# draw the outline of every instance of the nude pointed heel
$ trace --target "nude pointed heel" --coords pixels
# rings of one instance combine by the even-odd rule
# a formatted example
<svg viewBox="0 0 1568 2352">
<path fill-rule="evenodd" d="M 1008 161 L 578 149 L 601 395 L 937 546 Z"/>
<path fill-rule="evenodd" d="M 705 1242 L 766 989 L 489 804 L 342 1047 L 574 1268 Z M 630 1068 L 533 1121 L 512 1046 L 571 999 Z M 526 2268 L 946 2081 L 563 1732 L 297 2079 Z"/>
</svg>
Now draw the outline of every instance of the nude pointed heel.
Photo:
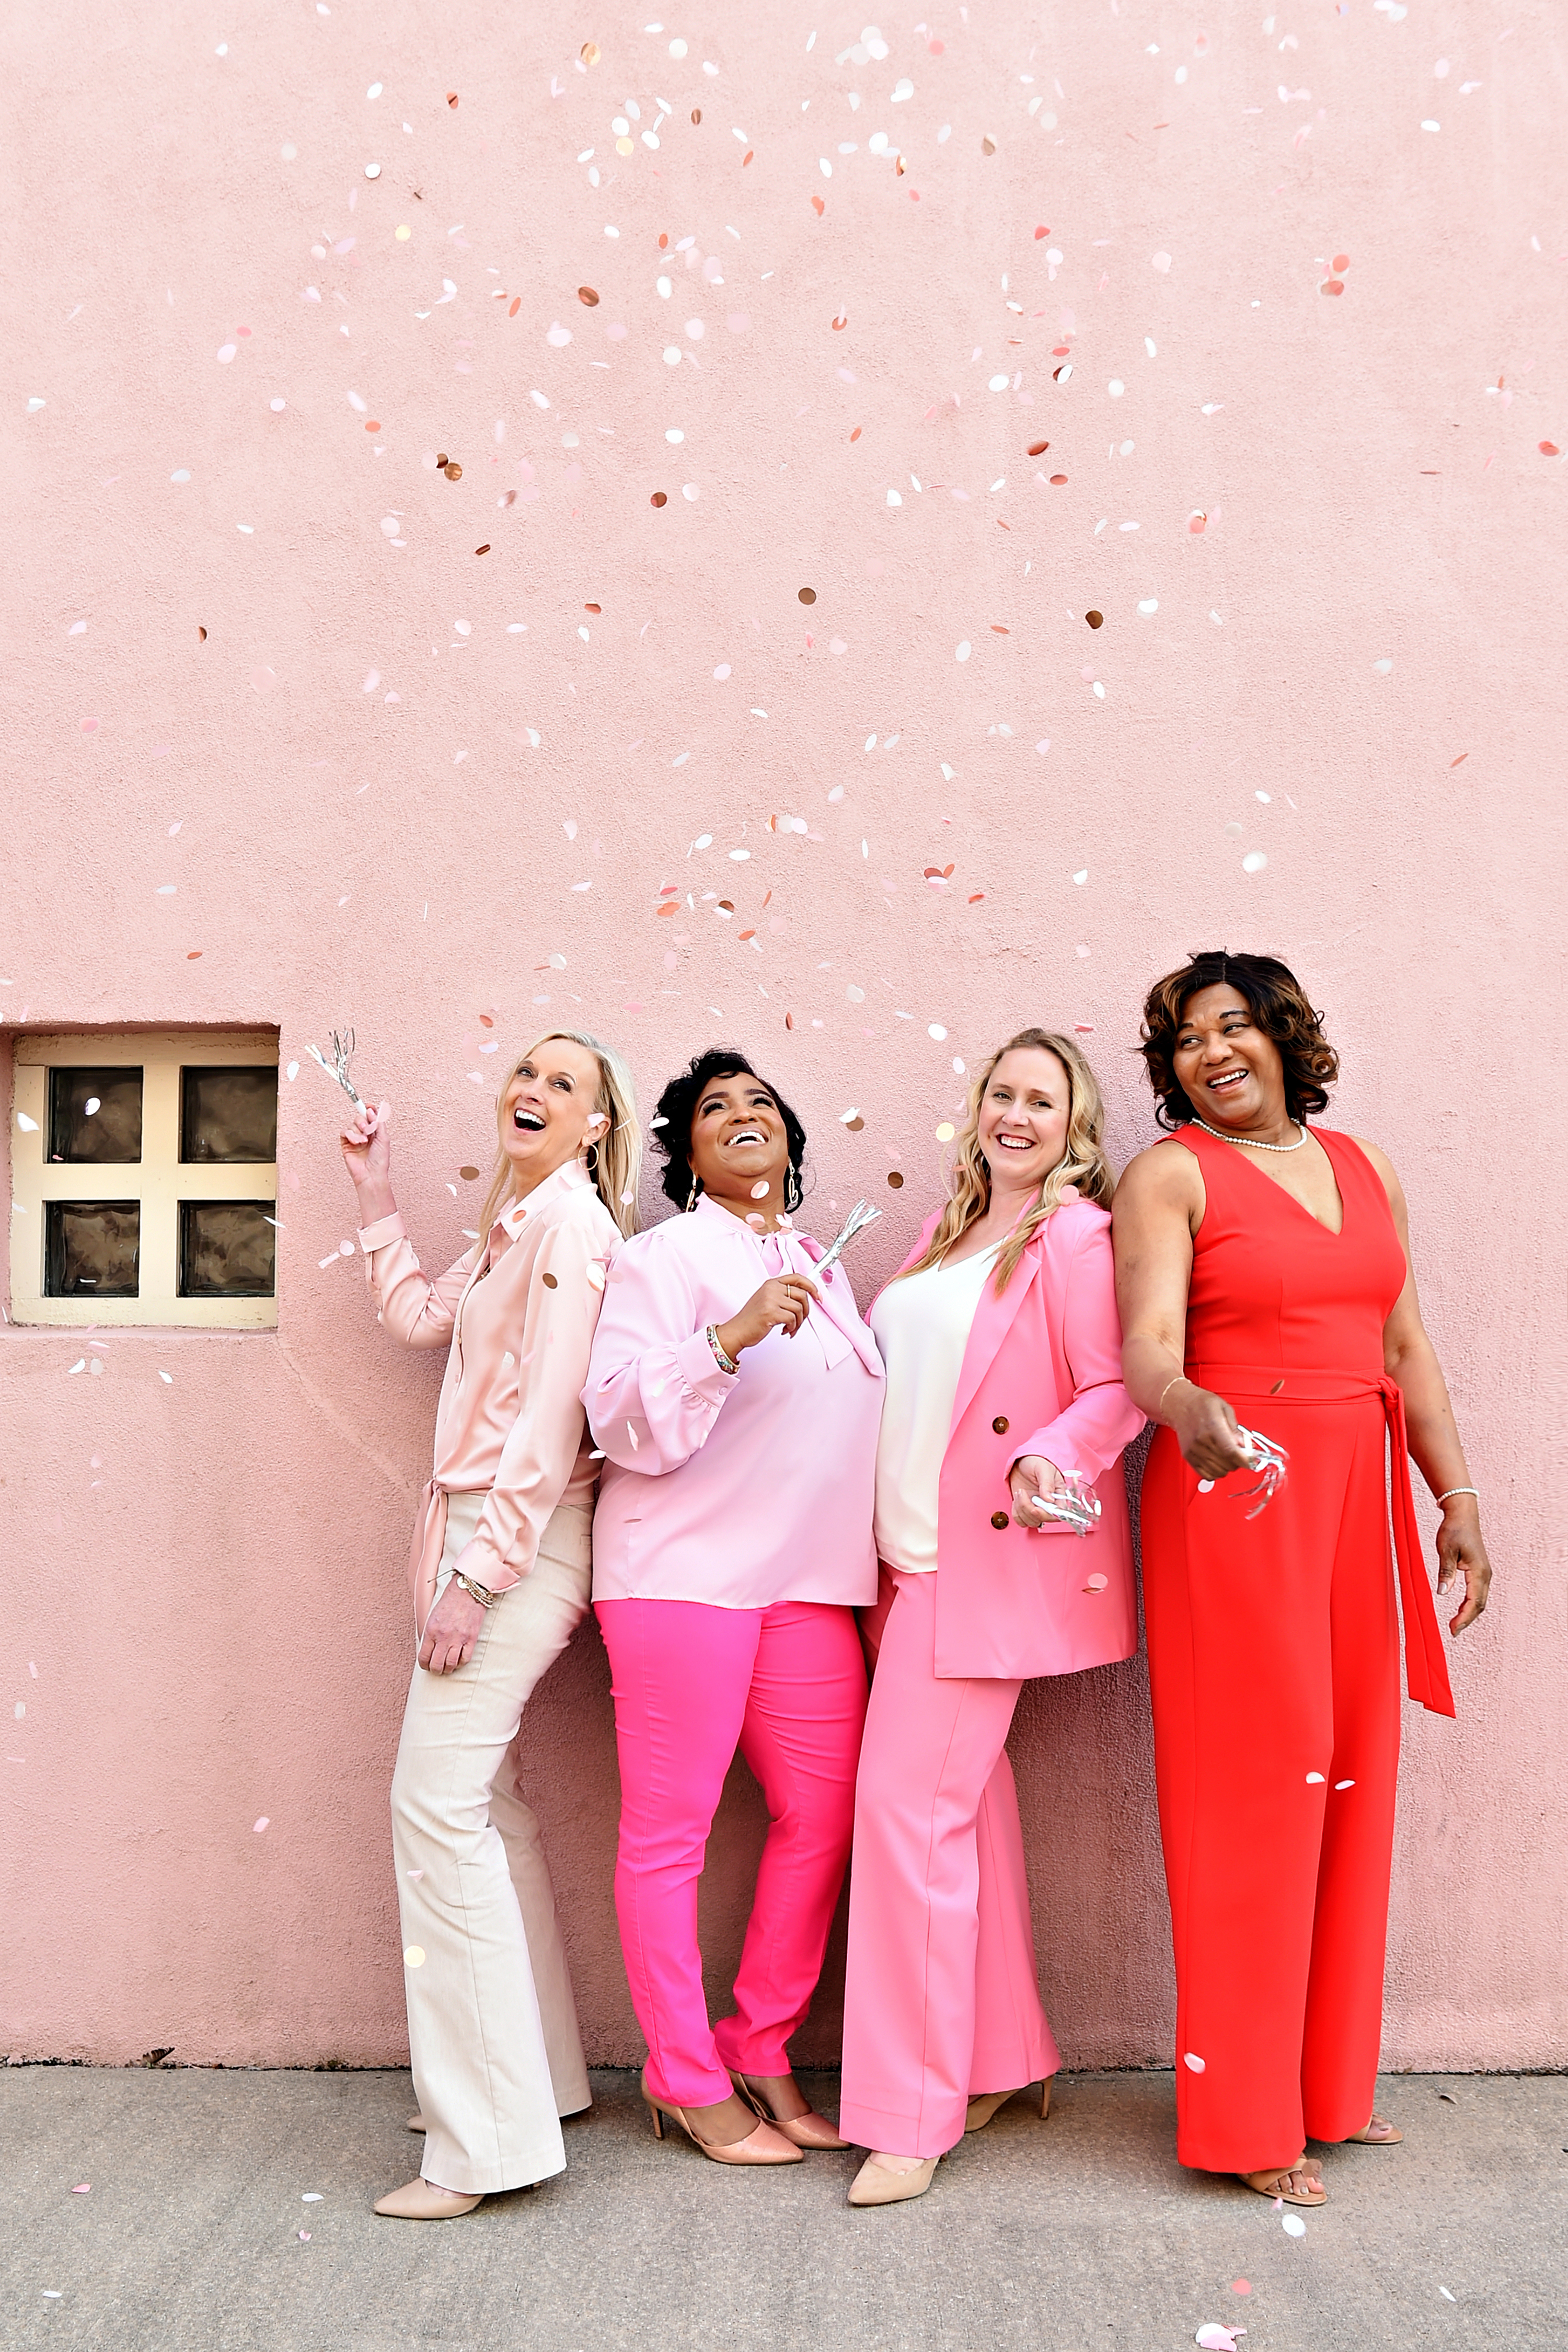
<svg viewBox="0 0 1568 2352">
<path fill-rule="evenodd" d="M 416 2111 L 406 2120 L 405 2128 L 414 2133 L 425 2133 L 427 2129 L 426 2119 L 421 2112 Z"/>
<path fill-rule="evenodd" d="M 847 2192 L 847 2203 L 858 2208 L 882 2206 L 920 2198 L 930 2189 L 941 2157 L 922 2160 L 910 2172 L 895 2173 L 888 2167 L 878 2162 L 874 2153 L 867 2158 Z"/>
<path fill-rule="evenodd" d="M 751 2078 L 731 2069 L 730 2073 L 739 2096 L 763 2119 L 799 2148 L 811 2151 L 845 2151 L 853 2144 L 841 2137 L 836 2126 L 814 2109 L 800 2117 L 781 2118 L 771 2112 L 758 2085 L 759 2078 Z"/>
<path fill-rule="evenodd" d="M 651 2112 L 655 2138 L 663 2141 L 665 2119 L 677 2123 L 701 2154 L 714 2161 L 731 2166 L 762 2166 L 797 2163 L 803 2160 L 801 2149 L 785 2138 L 766 2120 L 759 2121 L 756 2129 L 739 2142 L 721 2147 L 707 2143 L 695 2131 L 684 2109 L 660 2101 L 648 2090 L 645 2080 L 642 2084 L 642 2097 Z"/>
<path fill-rule="evenodd" d="M 1031 2086 L 1024 2085 L 1020 2089 L 976 2095 L 967 2103 L 965 2135 L 983 2129 L 1010 2100 L 1020 2095 L 1020 2090 Z M 1040 2115 L 1042 2120 L 1049 2118 L 1052 2078 L 1046 2077 L 1043 2084 Z"/>
</svg>

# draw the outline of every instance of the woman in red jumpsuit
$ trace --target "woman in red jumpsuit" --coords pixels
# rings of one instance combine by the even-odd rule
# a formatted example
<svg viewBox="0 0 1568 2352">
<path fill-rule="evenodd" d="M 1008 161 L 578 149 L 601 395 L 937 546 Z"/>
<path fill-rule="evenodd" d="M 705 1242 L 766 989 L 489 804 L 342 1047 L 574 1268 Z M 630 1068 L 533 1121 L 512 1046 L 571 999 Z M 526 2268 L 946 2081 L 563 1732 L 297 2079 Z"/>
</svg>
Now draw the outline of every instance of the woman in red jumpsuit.
<svg viewBox="0 0 1568 2352">
<path fill-rule="evenodd" d="M 1420 1562 L 1407 1453 L 1441 1505 L 1437 1591 L 1466 1581 L 1455 1634 L 1479 1616 L 1490 1580 L 1475 1491 L 1408 1265 L 1405 1200 L 1392 1165 L 1375 1146 L 1305 1122 L 1325 1108 L 1338 1063 L 1296 978 L 1274 959 L 1214 952 L 1158 982 L 1144 1005 L 1143 1055 L 1171 1137 L 1136 1157 L 1121 1181 L 1113 1213 L 1127 1391 L 1159 1426 L 1142 1485 L 1142 1558 L 1159 1802 L 1176 1964 L 1178 2156 L 1187 2166 L 1237 2173 L 1256 2190 L 1310 2205 L 1325 2196 L 1306 2141 L 1392 2143 L 1402 2135 L 1373 2114 L 1399 1733 L 1397 1567 L 1410 1696 L 1441 1716 L 1454 1711 L 1430 1586 Z M 1289 1455 L 1286 1484 L 1255 1510 L 1237 1428 L 1258 1431 Z M 1389 1557 L 1389 1439 L 1394 1558 Z"/>
</svg>

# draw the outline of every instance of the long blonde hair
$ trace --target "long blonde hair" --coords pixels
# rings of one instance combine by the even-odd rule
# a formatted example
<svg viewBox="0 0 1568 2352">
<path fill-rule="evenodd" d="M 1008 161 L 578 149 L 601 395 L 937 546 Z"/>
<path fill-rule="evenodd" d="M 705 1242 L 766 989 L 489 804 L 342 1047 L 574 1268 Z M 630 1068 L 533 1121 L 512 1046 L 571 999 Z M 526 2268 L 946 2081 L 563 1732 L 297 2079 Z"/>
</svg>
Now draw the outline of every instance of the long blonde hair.
<svg viewBox="0 0 1568 2352">
<path fill-rule="evenodd" d="M 988 1211 L 991 1196 L 991 1175 L 979 1144 L 979 1115 L 989 1085 L 1001 1059 L 1015 1050 L 1039 1049 L 1054 1054 L 1067 1072 L 1069 1094 L 1065 1154 L 1046 1178 L 1037 1202 L 1015 1227 L 998 1251 L 994 1288 L 999 1297 L 1005 1289 L 1029 1243 L 1059 1204 L 1064 1187 L 1074 1186 L 1079 1195 L 1109 1207 L 1116 1181 L 1102 1147 L 1104 1108 L 1095 1075 L 1079 1048 L 1068 1037 L 1032 1026 L 1019 1033 L 994 1052 L 971 1082 L 965 1122 L 957 1139 L 948 1200 L 924 1253 L 903 1272 L 912 1275 L 938 1265 L 961 1237 Z"/>
<path fill-rule="evenodd" d="M 544 1033 L 514 1063 L 501 1084 L 497 1107 L 498 1154 L 479 1223 L 480 1247 L 510 1190 L 512 1167 L 501 1141 L 503 1108 L 508 1087 L 521 1067 L 545 1043 L 559 1040 L 577 1044 L 595 1055 L 601 1078 L 595 1107 L 609 1122 L 603 1138 L 588 1144 L 588 1166 L 602 1201 L 624 1236 L 629 1237 L 637 1228 L 637 1194 L 641 1165 L 642 1138 L 636 1109 L 635 1087 L 628 1066 L 619 1053 L 589 1033 L 563 1028 Z"/>
</svg>

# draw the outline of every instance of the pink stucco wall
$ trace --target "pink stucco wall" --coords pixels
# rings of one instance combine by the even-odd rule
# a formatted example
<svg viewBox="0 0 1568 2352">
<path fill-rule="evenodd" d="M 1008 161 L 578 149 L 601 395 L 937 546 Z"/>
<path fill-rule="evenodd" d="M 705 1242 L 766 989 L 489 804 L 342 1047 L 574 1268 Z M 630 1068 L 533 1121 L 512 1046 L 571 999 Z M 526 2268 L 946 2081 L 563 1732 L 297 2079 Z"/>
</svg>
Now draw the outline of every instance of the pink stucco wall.
<svg viewBox="0 0 1568 2352">
<path fill-rule="evenodd" d="M 643 29 L 654 8 L 210 7 L 85 5 L 10 21 L 4 634 L 11 685 L 2 1009 L 6 1025 L 278 1024 L 286 1066 L 335 1023 L 357 1025 L 362 1077 L 395 1104 L 400 1197 L 432 1263 L 458 1253 L 491 1125 L 482 1011 L 511 1049 L 545 1021 L 584 1022 L 625 1044 L 646 1098 L 698 1043 L 739 1040 L 796 1100 L 814 1137 L 817 1224 L 864 1191 L 889 1213 L 852 1265 L 863 1296 L 936 1195 L 955 1068 L 1024 1021 L 1080 1025 L 1108 1088 L 1121 1159 L 1152 1131 L 1131 1046 L 1144 985 L 1189 950 L 1223 942 L 1282 950 L 1306 977 L 1344 1057 L 1337 1119 L 1382 1141 L 1405 1178 L 1427 1310 L 1466 1426 L 1500 1578 L 1494 1610 L 1456 1654 L 1457 1725 L 1407 1714 L 1385 2046 L 1393 2064 L 1562 2063 L 1563 1606 L 1553 1003 L 1563 690 L 1564 387 L 1562 16 L 1540 0 L 1264 7 L 946 5 L 844 61 L 863 16 L 755 0 Z M 67 1381 L 79 1335 L 3 1329 L 5 2049 L 116 2062 L 169 2044 L 180 2062 L 384 2061 L 405 2047 L 385 1797 L 410 1654 L 403 1561 L 437 1375 L 375 1330 L 357 1263 L 318 1264 L 353 1227 L 328 1087 L 310 1064 L 282 1087 L 280 1301 L 276 1336 L 110 1333 L 104 1377 Z M 1142 1664 L 1027 1690 L 1016 1732 L 1047 1996 L 1072 2063 L 1168 2058 L 1171 1999 Z M 610 1910 L 616 1777 L 603 1652 L 586 1628 L 530 1716 L 531 1782 L 548 1825 L 594 2057 L 637 2055 Z M 736 1946 L 759 1803 L 738 1770 L 714 1843 L 705 1908 L 715 1983 Z M 832 1990 L 804 2040 L 832 2054 Z M 657 920 L 666 882 L 698 903 Z"/>
</svg>

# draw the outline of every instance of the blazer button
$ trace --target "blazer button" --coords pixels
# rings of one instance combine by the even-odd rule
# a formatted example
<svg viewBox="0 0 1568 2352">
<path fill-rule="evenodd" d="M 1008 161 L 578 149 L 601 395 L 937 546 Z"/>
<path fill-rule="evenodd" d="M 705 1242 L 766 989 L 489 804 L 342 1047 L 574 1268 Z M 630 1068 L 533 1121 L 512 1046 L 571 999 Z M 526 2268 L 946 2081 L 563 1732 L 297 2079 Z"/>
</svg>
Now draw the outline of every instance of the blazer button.
<svg viewBox="0 0 1568 2352">
<path fill-rule="evenodd" d="M 1000 1434 L 1005 1433 L 1009 1428 L 1010 1424 L 1007 1417 L 999 1415 L 994 1419 L 992 1425 L 994 1433 Z"/>
<path fill-rule="evenodd" d="M 998 1530 L 1005 1529 L 1010 1524 L 1010 1517 L 1006 1511 L 998 1510 L 991 1515 L 991 1525 Z"/>
</svg>

